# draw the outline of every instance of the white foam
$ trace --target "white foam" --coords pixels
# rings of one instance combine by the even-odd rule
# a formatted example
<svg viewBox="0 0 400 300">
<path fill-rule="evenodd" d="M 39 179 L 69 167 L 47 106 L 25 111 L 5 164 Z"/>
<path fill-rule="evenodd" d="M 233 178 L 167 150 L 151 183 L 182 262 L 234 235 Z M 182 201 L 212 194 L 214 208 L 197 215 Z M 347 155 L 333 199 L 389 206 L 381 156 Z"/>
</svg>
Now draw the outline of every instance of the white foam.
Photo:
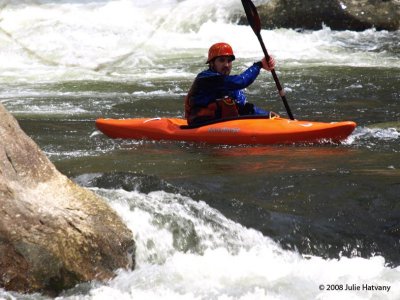
<svg viewBox="0 0 400 300">
<path fill-rule="evenodd" d="M 389 141 L 396 140 L 400 138 L 400 134 L 396 128 L 375 128 L 361 127 L 357 127 L 355 131 L 346 139 L 345 143 L 348 144 L 352 144 L 361 141 L 363 142 L 368 140 L 377 141 Z"/>
<path fill-rule="evenodd" d="M 236 25 L 232 18 L 243 11 L 240 2 L 232 0 L 210 1 L 185 0 L 181 1 L 138 1 L 118 0 L 120 1 L 66 2 L 57 3 L 42 1 L 42 5 L 36 5 L 37 1 L 17 6 L 7 5 L 1 10 L 0 35 L 0 63 L 2 67 L 0 81 L 9 82 L 21 81 L 36 82 L 58 80 L 95 79 L 109 77 L 151 76 L 157 72 L 159 76 L 170 77 L 177 73 L 183 76 L 193 76 L 193 72 L 187 72 L 192 64 L 202 65 L 208 48 L 214 42 L 225 41 L 231 43 L 238 57 L 250 60 L 259 59 L 262 55 L 257 39 L 248 25 Z M 278 63 L 288 67 L 302 65 L 306 66 L 323 65 L 362 66 L 400 68 L 398 57 L 384 49 L 380 50 L 379 45 L 388 40 L 395 39 L 396 34 L 371 29 L 363 32 L 338 32 L 325 28 L 321 30 L 300 33 L 290 29 L 263 30 L 262 35 L 268 49 L 277 59 Z M 183 64 L 182 58 L 187 59 Z"/>
<path fill-rule="evenodd" d="M 90 299 L 276 299 L 398 299 L 400 295 L 400 268 L 389 268 L 382 257 L 374 257 L 369 259 L 359 258 L 324 259 L 313 256 L 304 257 L 298 253 L 281 249 L 274 241 L 255 230 L 246 228 L 226 218 L 203 202 L 196 202 L 189 198 L 163 192 L 154 192 L 147 194 L 117 190 L 96 190 L 108 198 L 113 206 L 134 233 L 137 245 L 137 269 L 133 271 L 120 271 L 117 277 L 108 284 L 91 290 Z M 198 240 L 198 245 L 192 249 L 179 249 L 179 235 L 186 236 L 191 230 Z M 346 284 L 360 286 L 361 291 L 327 291 L 329 284 L 346 289 Z M 361 290 L 364 284 L 390 287 L 390 292 Z"/>
</svg>

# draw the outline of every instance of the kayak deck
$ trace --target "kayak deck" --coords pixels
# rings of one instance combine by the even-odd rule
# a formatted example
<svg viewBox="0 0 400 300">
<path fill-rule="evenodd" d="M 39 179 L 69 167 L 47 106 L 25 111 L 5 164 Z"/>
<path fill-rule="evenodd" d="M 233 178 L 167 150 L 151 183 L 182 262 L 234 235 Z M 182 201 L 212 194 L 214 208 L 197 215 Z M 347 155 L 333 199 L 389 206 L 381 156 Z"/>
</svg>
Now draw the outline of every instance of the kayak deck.
<svg viewBox="0 0 400 300">
<path fill-rule="evenodd" d="M 189 127 L 185 119 L 175 118 L 145 118 L 123 119 L 96 119 L 96 126 L 99 130 L 109 137 L 127 139 L 168 140 L 209 143 L 214 144 L 279 144 L 339 142 L 345 139 L 352 133 L 357 124 L 351 121 L 333 122 L 328 123 L 305 121 L 291 120 L 279 117 L 268 118 L 264 117 L 244 117 L 219 121 L 197 127 Z"/>
</svg>

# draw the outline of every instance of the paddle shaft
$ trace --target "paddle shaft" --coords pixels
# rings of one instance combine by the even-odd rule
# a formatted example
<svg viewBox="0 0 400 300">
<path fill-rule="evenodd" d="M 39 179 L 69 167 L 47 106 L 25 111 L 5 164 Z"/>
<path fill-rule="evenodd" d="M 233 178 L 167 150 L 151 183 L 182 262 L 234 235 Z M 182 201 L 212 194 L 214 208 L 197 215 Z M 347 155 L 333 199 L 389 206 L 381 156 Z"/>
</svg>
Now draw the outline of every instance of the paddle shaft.
<svg viewBox="0 0 400 300">
<path fill-rule="evenodd" d="M 259 41 L 265 57 L 269 62 L 270 57 L 261 36 L 261 22 L 257 10 L 255 6 L 251 0 L 242 0 L 242 2 L 246 15 L 248 21 L 250 26 L 251 26 Z M 288 115 L 291 120 L 294 120 L 294 118 L 290 108 L 286 99 L 285 92 L 280 83 L 276 73 L 274 69 L 272 69 L 271 72 L 278 90 L 279 94 L 281 97 L 285 107 Z"/>
<path fill-rule="evenodd" d="M 282 100 L 288 115 L 291 120 L 294 120 L 294 118 L 286 98 L 284 89 L 281 85 L 277 75 L 274 68 L 273 70 L 272 68 L 271 72 L 280 96 Z M 270 57 L 264 43 L 260 33 L 256 34 L 256 35 L 259 41 L 265 57 L 266 57 L 267 61 L 269 61 Z"/>
</svg>

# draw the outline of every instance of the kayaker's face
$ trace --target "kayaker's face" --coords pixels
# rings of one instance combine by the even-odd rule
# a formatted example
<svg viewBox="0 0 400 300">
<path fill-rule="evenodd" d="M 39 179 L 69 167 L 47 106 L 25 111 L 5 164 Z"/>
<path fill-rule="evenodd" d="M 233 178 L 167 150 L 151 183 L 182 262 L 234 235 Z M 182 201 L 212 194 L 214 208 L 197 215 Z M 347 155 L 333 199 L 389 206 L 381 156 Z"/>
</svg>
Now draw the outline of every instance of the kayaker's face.
<svg viewBox="0 0 400 300">
<path fill-rule="evenodd" d="M 217 72 L 224 75 L 229 75 L 231 71 L 232 67 L 232 61 L 233 61 L 231 56 L 218 56 L 214 61 L 210 62 L 211 66 L 212 69 Z"/>
</svg>

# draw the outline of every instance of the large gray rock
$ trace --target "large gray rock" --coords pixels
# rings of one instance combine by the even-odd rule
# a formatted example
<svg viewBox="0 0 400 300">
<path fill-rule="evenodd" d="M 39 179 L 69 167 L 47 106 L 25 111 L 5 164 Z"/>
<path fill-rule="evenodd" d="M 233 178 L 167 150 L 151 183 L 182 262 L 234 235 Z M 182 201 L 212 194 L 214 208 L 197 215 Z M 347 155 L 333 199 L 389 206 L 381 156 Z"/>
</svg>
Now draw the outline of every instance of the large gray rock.
<svg viewBox="0 0 400 300">
<path fill-rule="evenodd" d="M 318 29 L 322 28 L 322 23 L 334 30 L 353 30 L 358 31 L 370 28 L 375 28 L 379 30 L 400 30 L 400 0 L 328 0 L 324 1 L 316 0 L 270 0 L 269 2 L 258 7 L 258 10 L 263 28 L 287 28 Z M 240 23 L 247 23 L 244 16 Z"/>
<path fill-rule="evenodd" d="M 54 295 L 63 289 L 72 287 L 79 282 L 94 280 L 106 280 L 112 278 L 117 268 L 134 268 L 134 243 L 132 234 L 106 202 L 89 190 L 79 187 L 59 172 L 38 147 L 20 128 L 16 120 L 0 105 L 0 287 L 21 292 L 41 292 Z"/>
</svg>

